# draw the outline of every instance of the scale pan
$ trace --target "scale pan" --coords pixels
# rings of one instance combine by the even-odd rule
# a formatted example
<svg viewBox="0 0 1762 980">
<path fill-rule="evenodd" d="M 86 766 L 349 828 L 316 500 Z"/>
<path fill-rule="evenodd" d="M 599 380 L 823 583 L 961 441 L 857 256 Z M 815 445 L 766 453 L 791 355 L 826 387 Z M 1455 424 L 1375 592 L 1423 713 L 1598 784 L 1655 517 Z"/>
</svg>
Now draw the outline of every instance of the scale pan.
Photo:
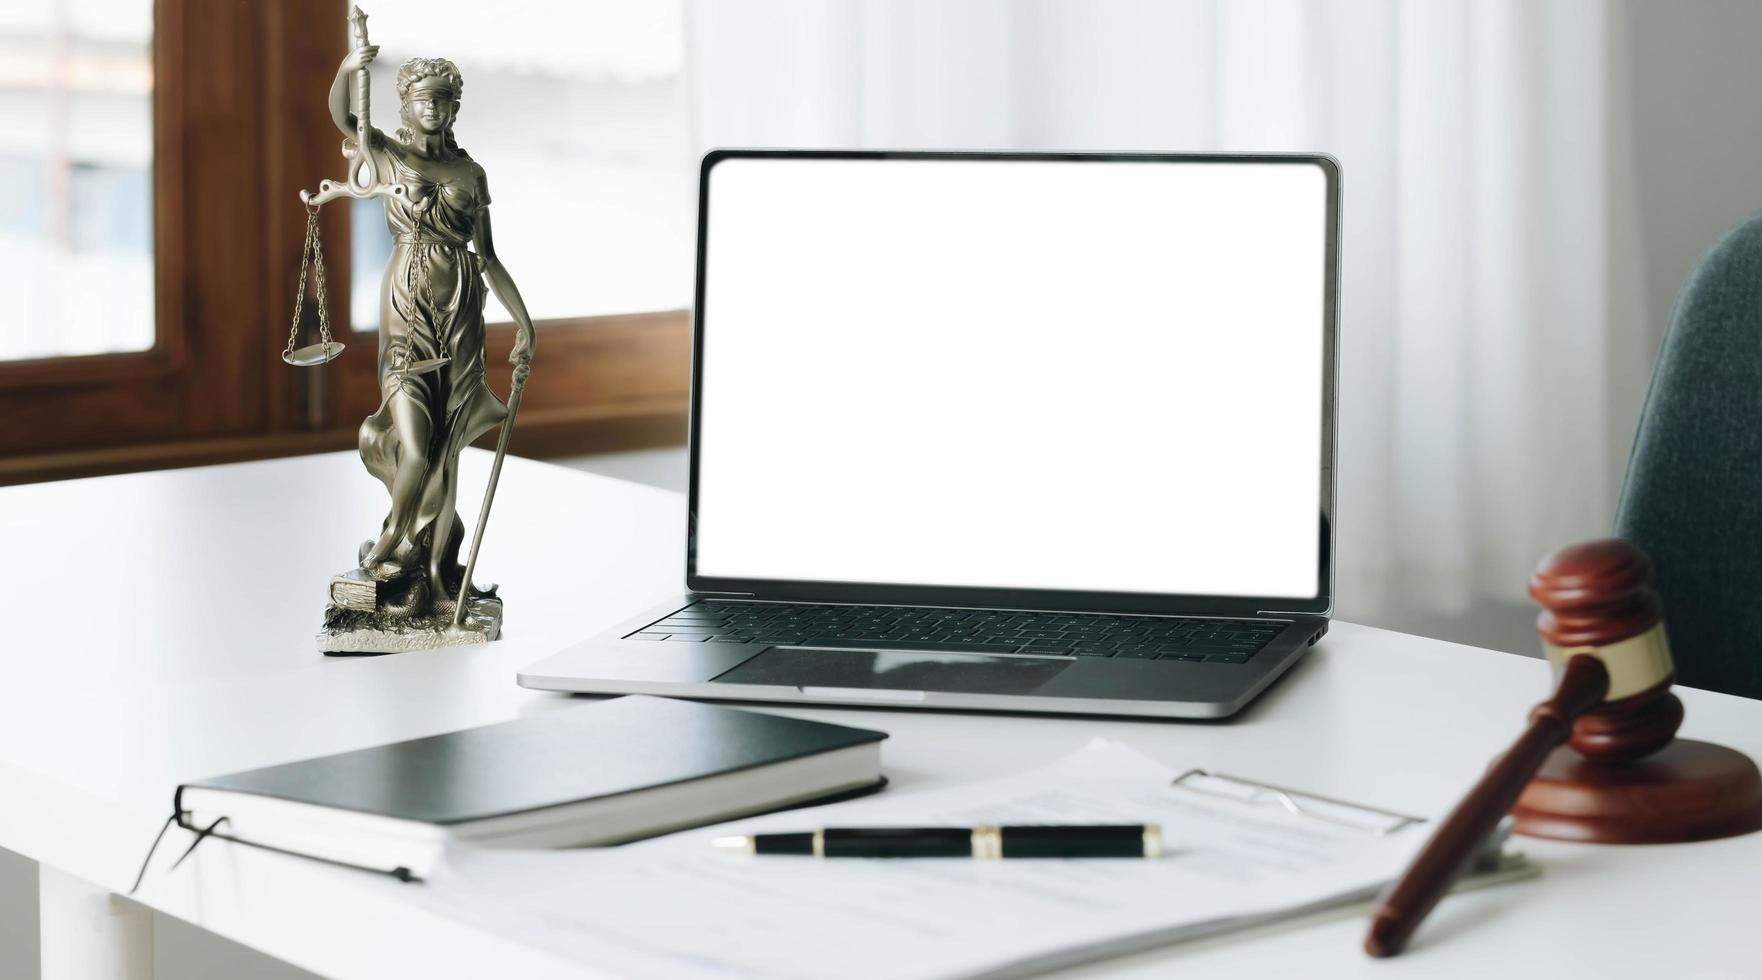
<svg viewBox="0 0 1762 980">
<path fill-rule="evenodd" d="M 416 361 L 399 370 L 392 372 L 404 376 L 414 376 L 429 373 L 448 363 L 450 358 L 440 357 Z"/>
<path fill-rule="evenodd" d="M 302 347 L 290 353 L 283 353 L 283 361 L 291 365 L 304 367 L 321 365 L 335 359 L 344 350 L 344 344 L 332 341 Z"/>
</svg>

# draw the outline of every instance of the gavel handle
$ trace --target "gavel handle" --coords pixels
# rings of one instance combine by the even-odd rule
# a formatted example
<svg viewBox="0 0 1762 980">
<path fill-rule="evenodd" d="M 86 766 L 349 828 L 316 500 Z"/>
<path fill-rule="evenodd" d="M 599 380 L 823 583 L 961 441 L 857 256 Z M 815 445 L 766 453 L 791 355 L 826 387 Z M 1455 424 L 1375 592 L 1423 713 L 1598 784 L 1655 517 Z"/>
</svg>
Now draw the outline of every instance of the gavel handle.
<svg viewBox="0 0 1762 980">
<path fill-rule="evenodd" d="M 1435 831 L 1404 874 L 1384 894 L 1364 942 L 1365 951 L 1376 958 L 1399 954 L 1417 927 L 1476 856 L 1553 749 L 1569 740 L 1575 720 L 1604 700 L 1609 682 L 1606 668 L 1596 657 L 1581 654 L 1568 660 L 1552 698 L 1536 706 L 1529 715 L 1529 725 L 1510 749 L 1498 759 Z"/>
</svg>

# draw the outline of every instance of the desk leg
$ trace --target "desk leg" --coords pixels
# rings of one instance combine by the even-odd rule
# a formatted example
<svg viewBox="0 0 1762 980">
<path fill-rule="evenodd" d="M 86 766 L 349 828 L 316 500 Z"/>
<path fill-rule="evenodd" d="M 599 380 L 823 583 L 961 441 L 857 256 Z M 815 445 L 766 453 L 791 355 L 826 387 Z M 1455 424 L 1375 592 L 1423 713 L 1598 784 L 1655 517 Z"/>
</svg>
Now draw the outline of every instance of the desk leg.
<svg viewBox="0 0 1762 980">
<path fill-rule="evenodd" d="M 40 951 L 41 980 L 153 980 L 152 912 L 148 908 L 47 865 L 39 864 Z"/>
</svg>

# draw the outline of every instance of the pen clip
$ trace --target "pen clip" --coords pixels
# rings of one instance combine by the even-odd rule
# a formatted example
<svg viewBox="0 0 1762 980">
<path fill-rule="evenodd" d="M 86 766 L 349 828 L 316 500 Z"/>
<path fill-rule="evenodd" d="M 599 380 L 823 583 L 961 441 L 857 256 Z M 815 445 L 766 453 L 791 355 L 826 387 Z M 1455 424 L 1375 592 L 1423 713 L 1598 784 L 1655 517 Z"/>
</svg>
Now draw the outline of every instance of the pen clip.
<svg viewBox="0 0 1762 980">
<path fill-rule="evenodd" d="M 1251 805 L 1276 805 L 1293 815 L 1383 837 L 1390 835 L 1412 825 L 1423 822 L 1421 818 L 1395 812 L 1200 769 L 1190 769 L 1171 781 L 1171 787 Z M 1380 823 L 1349 819 L 1332 809 L 1384 818 Z M 1247 791 L 1246 796 L 1239 792 L 1232 793 L 1221 787 L 1205 785 L 1207 780 L 1226 783 Z"/>
</svg>

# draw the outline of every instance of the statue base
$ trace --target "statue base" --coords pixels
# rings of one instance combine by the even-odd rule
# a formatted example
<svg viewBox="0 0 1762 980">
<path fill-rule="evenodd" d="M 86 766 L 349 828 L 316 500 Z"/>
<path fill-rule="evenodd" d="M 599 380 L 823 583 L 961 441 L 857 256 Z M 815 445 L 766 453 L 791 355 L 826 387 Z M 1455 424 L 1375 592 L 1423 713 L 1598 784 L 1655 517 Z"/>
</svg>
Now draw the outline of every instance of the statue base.
<svg viewBox="0 0 1762 980">
<path fill-rule="evenodd" d="M 377 655 L 489 643 L 498 639 L 503 618 L 503 604 L 500 598 L 492 595 L 471 598 L 462 625 L 456 628 L 452 624 L 456 604 L 449 600 L 437 601 L 429 612 L 416 616 L 396 615 L 326 604 L 324 627 L 317 636 L 317 649 L 326 656 L 350 656 Z"/>
</svg>

